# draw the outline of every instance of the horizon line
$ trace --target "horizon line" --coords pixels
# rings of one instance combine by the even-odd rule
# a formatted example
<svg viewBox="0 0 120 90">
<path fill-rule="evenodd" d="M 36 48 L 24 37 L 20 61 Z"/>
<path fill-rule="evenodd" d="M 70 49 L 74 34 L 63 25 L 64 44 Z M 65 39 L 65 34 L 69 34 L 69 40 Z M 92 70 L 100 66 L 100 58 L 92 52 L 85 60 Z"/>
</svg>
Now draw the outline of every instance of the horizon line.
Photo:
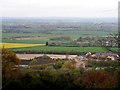
<svg viewBox="0 0 120 90">
<path fill-rule="evenodd" d="M 59 17 L 55 16 L 45 17 L 40 16 L 42 17 L 33 17 L 35 16 L 31 17 L 1 17 L 0 15 L 0 18 L 119 18 L 117 17 Z"/>
</svg>

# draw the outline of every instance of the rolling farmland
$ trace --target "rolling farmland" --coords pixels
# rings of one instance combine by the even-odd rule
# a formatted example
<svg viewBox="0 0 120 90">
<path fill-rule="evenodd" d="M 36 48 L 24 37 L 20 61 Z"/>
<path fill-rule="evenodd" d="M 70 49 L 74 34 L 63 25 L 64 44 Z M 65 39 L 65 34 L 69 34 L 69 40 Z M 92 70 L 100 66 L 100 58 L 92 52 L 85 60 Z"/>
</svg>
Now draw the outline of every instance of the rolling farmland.
<svg viewBox="0 0 120 90">
<path fill-rule="evenodd" d="M 115 49 L 116 47 L 117 49 L 115 41 L 111 38 L 109 34 L 116 33 L 118 32 L 117 27 L 117 22 L 112 19 L 108 20 L 103 19 L 96 21 L 98 19 L 86 19 L 84 20 L 80 18 L 72 18 L 74 19 L 68 18 L 58 19 L 46 18 L 42 19 L 38 18 L 40 19 L 14 19 L 16 20 L 8 19 L 4 19 L 2 25 L 3 25 L 2 36 L 2 41 L 4 45 L 1 45 L 1 47 L 7 48 L 13 51 L 19 52 L 19 51 L 23 53 L 26 52 L 38 53 L 36 52 L 45 53 L 63 53 L 61 54 L 70 53 L 89 52 L 106 52 L 106 50 L 105 49 L 100 46 L 103 45 L 109 40 L 114 42 L 111 42 Z M 48 42 L 48 46 L 45 46 L 45 43 Z"/>
</svg>

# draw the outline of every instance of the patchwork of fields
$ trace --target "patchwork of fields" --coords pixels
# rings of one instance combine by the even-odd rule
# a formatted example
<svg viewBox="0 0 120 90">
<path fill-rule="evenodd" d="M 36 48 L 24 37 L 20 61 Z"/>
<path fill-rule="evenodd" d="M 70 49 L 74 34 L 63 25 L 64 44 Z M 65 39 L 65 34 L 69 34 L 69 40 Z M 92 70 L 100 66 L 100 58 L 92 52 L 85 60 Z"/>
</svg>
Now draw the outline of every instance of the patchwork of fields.
<svg viewBox="0 0 120 90">
<path fill-rule="evenodd" d="M 117 22 L 112 19 L 107 20 L 103 19 L 102 20 L 98 19 L 96 19 L 94 20 L 93 18 L 84 20 L 81 18 L 73 18 L 51 19 L 53 18 L 49 19 L 47 18 L 45 19 L 37 19 L 39 20 L 33 19 L 27 19 L 23 20 L 17 19 L 11 20 L 13 19 L 7 19 L 3 20 L 2 27 L 2 40 L 3 44 L 0 43 L 0 47 L 3 48 L 1 47 L 7 48 L 13 51 L 24 53 L 24 52 L 41 53 L 57 53 L 61 54 L 72 53 L 76 54 L 80 52 L 107 52 L 107 50 L 100 45 L 104 45 L 107 41 L 113 41 L 112 44 L 115 47 L 112 49 L 117 49 L 116 44 L 112 38 L 111 38 L 110 34 L 117 33 L 118 31 Z M 48 46 L 45 46 L 45 45 L 48 41 Z"/>
</svg>

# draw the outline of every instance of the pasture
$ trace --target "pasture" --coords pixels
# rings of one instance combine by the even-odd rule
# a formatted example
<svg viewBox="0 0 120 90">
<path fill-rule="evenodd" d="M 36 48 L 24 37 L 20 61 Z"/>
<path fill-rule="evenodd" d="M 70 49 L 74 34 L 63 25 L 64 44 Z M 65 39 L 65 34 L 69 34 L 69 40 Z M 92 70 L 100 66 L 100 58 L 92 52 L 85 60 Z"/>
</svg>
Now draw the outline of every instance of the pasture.
<svg viewBox="0 0 120 90">
<path fill-rule="evenodd" d="M 36 52 L 41 52 L 45 53 L 49 52 L 53 53 L 57 52 L 56 53 L 62 52 L 60 53 L 73 53 L 86 52 L 106 52 L 108 51 L 101 47 L 70 47 L 56 46 L 32 46 L 34 47 L 30 47 L 18 48 L 12 48 L 9 50 L 18 51 L 27 51 L 31 52 L 29 51 Z"/>
</svg>

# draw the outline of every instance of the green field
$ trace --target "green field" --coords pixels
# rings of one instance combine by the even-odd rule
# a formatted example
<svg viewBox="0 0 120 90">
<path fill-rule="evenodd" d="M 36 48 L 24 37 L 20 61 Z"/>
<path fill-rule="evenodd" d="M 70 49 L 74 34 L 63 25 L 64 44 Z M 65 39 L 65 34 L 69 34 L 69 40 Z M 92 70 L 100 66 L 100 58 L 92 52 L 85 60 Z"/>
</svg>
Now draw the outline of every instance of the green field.
<svg viewBox="0 0 120 90">
<path fill-rule="evenodd" d="M 47 52 L 107 52 L 104 48 L 100 47 L 63 47 L 57 46 L 59 47 L 55 46 L 34 46 L 36 47 L 32 47 L 18 48 L 12 49 L 10 50 L 17 51 L 34 51 Z M 115 47 L 114 49 L 116 49 Z"/>
</svg>

